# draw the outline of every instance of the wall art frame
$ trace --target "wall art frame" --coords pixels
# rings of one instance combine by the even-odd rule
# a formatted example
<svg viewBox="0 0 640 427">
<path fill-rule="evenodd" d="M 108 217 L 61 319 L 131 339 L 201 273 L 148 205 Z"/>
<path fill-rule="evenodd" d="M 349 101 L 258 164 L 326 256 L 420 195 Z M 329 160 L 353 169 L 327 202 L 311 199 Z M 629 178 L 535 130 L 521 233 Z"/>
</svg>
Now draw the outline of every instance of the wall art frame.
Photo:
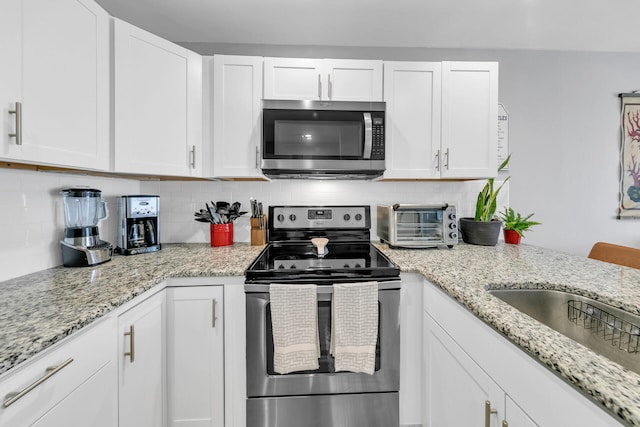
<svg viewBox="0 0 640 427">
<path fill-rule="evenodd" d="M 623 93 L 619 94 L 621 101 L 621 118 L 620 122 L 621 130 L 620 161 L 620 175 L 619 200 L 620 204 L 618 218 L 628 217 L 635 218 L 640 218 L 640 93 L 637 91 L 629 93 Z"/>
</svg>

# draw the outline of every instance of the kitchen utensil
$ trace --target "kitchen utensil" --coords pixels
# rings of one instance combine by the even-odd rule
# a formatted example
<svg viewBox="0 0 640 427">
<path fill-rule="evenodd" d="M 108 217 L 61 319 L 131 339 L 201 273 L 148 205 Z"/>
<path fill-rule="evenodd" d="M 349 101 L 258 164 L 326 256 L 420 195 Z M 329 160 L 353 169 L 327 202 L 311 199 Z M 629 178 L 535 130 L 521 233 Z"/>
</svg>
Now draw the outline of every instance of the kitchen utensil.
<svg viewBox="0 0 640 427">
<path fill-rule="evenodd" d="M 312 237 L 311 242 L 317 249 L 318 257 L 324 257 L 326 253 L 328 253 L 326 246 L 329 241 L 329 239 L 325 238 L 313 238 Z"/>
</svg>

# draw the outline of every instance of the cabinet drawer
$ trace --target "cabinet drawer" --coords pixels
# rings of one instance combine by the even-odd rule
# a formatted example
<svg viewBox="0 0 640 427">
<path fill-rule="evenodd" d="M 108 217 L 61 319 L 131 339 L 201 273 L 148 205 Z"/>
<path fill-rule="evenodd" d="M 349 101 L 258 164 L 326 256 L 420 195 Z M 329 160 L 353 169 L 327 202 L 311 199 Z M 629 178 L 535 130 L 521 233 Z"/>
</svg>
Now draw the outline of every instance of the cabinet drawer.
<svg viewBox="0 0 640 427">
<path fill-rule="evenodd" d="M 25 426 L 31 424 L 68 395 L 113 359 L 115 344 L 114 319 L 108 318 L 85 328 L 49 350 L 43 352 L 0 379 L 0 399 L 4 402 L 0 404 L 0 427 L 9 426 Z M 12 393 L 17 393 L 22 391 L 27 391 L 23 396 L 9 404 Z M 55 372 L 50 369 L 60 367 Z M 115 381 L 113 387 L 115 393 Z"/>
</svg>

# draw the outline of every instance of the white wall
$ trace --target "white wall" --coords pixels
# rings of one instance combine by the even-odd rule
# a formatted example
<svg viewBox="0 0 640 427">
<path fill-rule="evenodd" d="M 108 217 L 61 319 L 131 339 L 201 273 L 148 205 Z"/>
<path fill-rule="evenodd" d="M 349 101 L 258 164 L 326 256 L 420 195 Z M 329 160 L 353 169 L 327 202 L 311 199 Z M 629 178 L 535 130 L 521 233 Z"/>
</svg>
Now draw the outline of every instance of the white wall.
<svg viewBox="0 0 640 427">
<path fill-rule="evenodd" d="M 0 198 L 2 202 L 0 212 L 0 281 L 62 264 L 60 245 L 64 229 L 63 205 L 60 190 L 65 187 L 82 186 L 100 189 L 110 211 L 110 216 L 99 224 L 101 238 L 115 245 L 117 233 L 117 198 L 122 195 L 139 194 L 156 194 L 160 196 L 161 243 L 210 242 L 208 225 L 193 220 L 193 213 L 204 206 L 205 202 L 223 200 L 231 202 L 238 201 L 247 209 L 251 197 L 263 202 L 264 207 L 277 204 L 354 204 L 371 205 L 373 218 L 372 238 L 377 239 L 375 223 L 375 205 L 394 203 L 437 203 L 445 201 L 459 205 L 460 215 L 472 215 L 476 196 L 485 181 L 455 182 L 387 182 L 353 181 L 302 181 L 287 180 L 268 182 L 158 181 L 139 181 L 116 178 L 93 177 L 85 175 L 5 169 L 0 168 Z M 236 220 L 234 240 L 238 242 L 250 242 L 248 216 Z M 500 205 L 507 203 L 508 191 L 504 191 Z"/>
<path fill-rule="evenodd" d="M 410 203 L 437 203 L 446 202 L 454 204 L 458 207 L 459 216 L 473 216 L 477 195 L 485 181 L 453 182 L 392 182 L 346 181 L 284 180 L 277 180 L 270 182 L 187 182 L 183 181 L 167 182 L 149 181 L 141 183 L 141 191 L 146 194 L 156 194 L 160 196 L 161 214 L 161 237 L 163 242 L 210 242 L 208 224 L 197 222 L 193 219 L 194 212 L 205 207 L 205 202 L 215 201 L 240 202 L 243 210 L 248 210 L 250 197 L 262 202 L 266 213 L 269 205 L 310 205 L 314 204 L 359 205 L 370 205 L 372 216 L 371 238 L 377 241 L 375 208 L 377 204 Z M 234 225 L 234 240 L 240 242 L 250 242 L 248 215 L 238 219 Z M 500 206 L 508 203 L 508 186 L 504 187 L 499 203 Z"/>
<path fill-rule="evenodd" d="M 64 224 L 62 197 L 59 193 L 61 189 L 68 187 L 84 186 L 101 190 L 103 198 L 107 201 L 110 216 L 99 224 L 101 239 L 115 243 L 117 232 L 116 226 L 117 218 L 117 199 L 119 195 L 139 193 L 139 182 L 125 179 L 93 177 L 84 175 L 4 169 L 0 169 L 0 281 L 37 271 L 62 264 L 60 242 L 63 238 Z"/>
</svg>

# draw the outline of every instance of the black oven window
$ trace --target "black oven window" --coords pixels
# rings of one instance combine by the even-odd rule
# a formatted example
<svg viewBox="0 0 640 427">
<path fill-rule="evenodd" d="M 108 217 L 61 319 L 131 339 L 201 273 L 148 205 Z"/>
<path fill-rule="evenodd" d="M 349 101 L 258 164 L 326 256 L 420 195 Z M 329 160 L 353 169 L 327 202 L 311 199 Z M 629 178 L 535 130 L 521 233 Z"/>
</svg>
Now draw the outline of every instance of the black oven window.
<svg viewBox="0 0 640 427">
<path fill-rule="evenodd" d="M 330 301 L 318 301 L 318 326 L 321 356 L 319 360 L 319 369 L 314 371 L 304 371 L 296 372 L 296 374 L 305 373 L 335 373 L 334 359 L 329 353 L 330 348 L 331 332 L 330 328 L 331 324 L 331 305 Z M 266 320 L 267 366 L 267 373 L 270 375 L 282 375 L 275 372 L 273 366 L 273 339 L 270 309 L 270 304 L 268 303 L 266 309 Z M 381 324 L 380 319 L 383 315 L 382 308 L 378 301 L 379 310 L 378 329 L 378 335 L 376 344 L 375 371 L 379 371 L 380 367 L 380 334 Z"/>
</svg>

